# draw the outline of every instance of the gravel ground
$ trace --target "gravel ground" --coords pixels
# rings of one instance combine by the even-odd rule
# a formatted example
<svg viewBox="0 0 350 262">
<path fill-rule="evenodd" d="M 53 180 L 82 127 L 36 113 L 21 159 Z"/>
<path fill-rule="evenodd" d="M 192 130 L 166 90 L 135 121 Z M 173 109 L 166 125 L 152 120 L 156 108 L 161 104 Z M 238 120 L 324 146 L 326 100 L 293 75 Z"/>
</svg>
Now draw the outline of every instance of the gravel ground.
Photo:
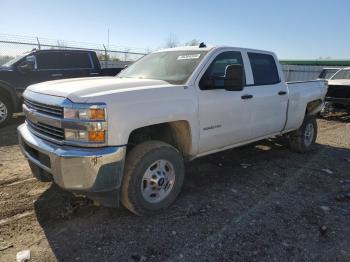
<svg viewBox="0 0 350 262">
<path fill-rule="evenodd" d="M 91 202 L 64 192 L 51 183 L 41 183 L 33 179 L 28 166 L 18 147 L 16 128 L 23 120 L 22 116 L 17 116 L 8 127 L 0 129 L 0 261 L 15 261 L 17 252 L 26 249 L 31 251 L 31 261 L 308 261 L 350 261 L 350 114 L 338 113 L 319 120 L 319 135 L 313 151 L 307 154 L 291 153 L 283 139 L 265 140 L 255 144 L 201 158 L 187 164 L 184 188 L 175 204 L 165 213 L 151 217 L 137 217 L 123 208 L 113 209 L 93 206 Z"/>
</svg>

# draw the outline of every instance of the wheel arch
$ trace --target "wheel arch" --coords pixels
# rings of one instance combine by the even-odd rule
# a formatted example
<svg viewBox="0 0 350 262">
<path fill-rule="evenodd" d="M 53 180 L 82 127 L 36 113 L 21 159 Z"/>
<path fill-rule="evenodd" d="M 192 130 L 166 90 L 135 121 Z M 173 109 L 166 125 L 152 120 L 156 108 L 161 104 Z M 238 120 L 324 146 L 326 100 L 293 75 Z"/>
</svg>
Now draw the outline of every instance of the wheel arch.
<svg viewBox="0 0 350 262">
<path fill-rule="evenodd" d="M 305 113 L 306 116 L 315 115 L 319 112 L 320 112 L 324 104 L 324 103 L 322 99 L 316 99 L 318 100 L 314 100 L 307 103 Z"/>
<path fill-rule="evenodd" d="M 184 157 L 190 156 L 193 150 L 192 145 L 192 131 L 189 122 L 186 120 L 179 120 L 177 121 L 173 121 L 160 123 L 144 126 L 137 128 L 133 129 L 130 133 L 128 137 L 128 141 L 127 145 L 129 149 L 138 144 L 145 141 L 152 140 L 157 140 L 165 142 L 173 146 L 179 150 Z"/>
<path fill-rule="evenodd" d="M 12 104 L 12 109 L 16 112 L 19 108 L 20 103 L 15 91 L 13 87 L 10 86 L 7 82 L 1 81 L 0 82 L 0 96 L 5 96 Z"/>
</svg>

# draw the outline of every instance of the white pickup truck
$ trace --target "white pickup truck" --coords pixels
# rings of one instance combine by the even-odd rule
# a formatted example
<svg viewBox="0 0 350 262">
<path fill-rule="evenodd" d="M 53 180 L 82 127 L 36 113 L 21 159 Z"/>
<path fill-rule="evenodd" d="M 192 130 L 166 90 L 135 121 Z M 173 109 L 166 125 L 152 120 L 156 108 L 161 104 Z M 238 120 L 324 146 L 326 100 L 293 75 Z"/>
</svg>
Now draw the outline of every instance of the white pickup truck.
<svg viewBox="0 0 350 262">
<path fill-rule="evenodd" d="M 198 47 L 185 47 L 168 49 L 155 52 L 144 57 L 114 77 L 86 78 L 45 82 L 28 87 L 24 94 L 23 110 L 26 116 L 26 122 L 18 128 L 20 146 L 28 160 L 33 173 L 40 181 L 52 181 L 61 187 L 76 194 L 84 195 L 106 206 L 118 206 L 120 202 L 131 211 L 139 215 L 153 214 L 170 206 L 180 192 L 185 174 L 184 161 L 274 136 L 287 135 L 292 149 L 299 152 L 308 151 L 315 141 L 317 134 L 317 125 L 314 117 L 322 108 L 327 88 L 325 81 L 285 83 L 282 70 L 274 53 L 265 51 L 228 47 L 207 47 L 202 45 Z"/>
</svg>

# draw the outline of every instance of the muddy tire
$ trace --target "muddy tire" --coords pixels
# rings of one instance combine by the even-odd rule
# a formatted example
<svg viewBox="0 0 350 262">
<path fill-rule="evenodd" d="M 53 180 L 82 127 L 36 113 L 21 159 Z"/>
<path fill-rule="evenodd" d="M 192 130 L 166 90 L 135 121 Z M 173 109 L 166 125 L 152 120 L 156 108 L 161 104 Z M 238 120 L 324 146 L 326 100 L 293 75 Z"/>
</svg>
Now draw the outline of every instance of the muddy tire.
<svg viewBox="0 0 350 262">
<path fill-rule="evenodd" d="M 0 97 L 0 127 L 6 126 L 11 118 L 12 118 L 13 111 L 12 106 L 9 100 L 5 97 Z"/>
<path fill-rule="evenodd" d="M 317 124 L 316 120 L 314 116 L 306 116 L 301 127 L 297 130 L 289 134 L 289 144 L 291 149 L 296 152 L 300 153 L 304 153 L 310 151 L 316 140 L 317 136 Z"/>
<path fill-rule="evenodd" d="M 138 215 L 153 215 L 167 208 L 173 203 L 180 192 L 183 184 L 185 170 L 183 160 L 181 155 L 177 149 L 166 143 L 159 141 L 147 141 L 136 146 L 127 154 L 121 191 L 121 201 L 124 206 L 132 212 Z"/>
</svg>

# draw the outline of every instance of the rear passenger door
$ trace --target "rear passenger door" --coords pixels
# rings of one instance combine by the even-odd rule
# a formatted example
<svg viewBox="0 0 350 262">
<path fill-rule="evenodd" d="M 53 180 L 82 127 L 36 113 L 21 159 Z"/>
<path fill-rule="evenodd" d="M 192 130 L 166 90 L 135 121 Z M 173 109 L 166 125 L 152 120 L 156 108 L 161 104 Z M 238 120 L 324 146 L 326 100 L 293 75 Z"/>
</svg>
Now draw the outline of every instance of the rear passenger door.
<svg viewBox="0 0 350 262">
<path fill-rule="evenodd" d="M 93 63 L 90 53 L 86 52 L 72 51 L 66 51 L 65 53 L 64 51 L 63 62 L 63 68 L 64 77 L 67 78 L 77 78 L 82 77 L 97 76 L 100 74 L 99 70 L 95 70 Z"/>
<path fill-rule="evenodd" d="M 251 112 L 251 132 L 250 134 L 252 139 L 253 139 L 269 135 L 283 130 L 286 120 L 287 107 L 288 103 L 288 91 L 286 83 L 282 82 L 280 76 L 277 65 L 278 62 L 275 56 L 269 53 L 263 53 L 247 52 L 247 56 L 251 66 L 251 71 L 253 78 L 253 84 L 246 88 L 246 92 L 249 96 L 249 101 L 247 101 Z"/>
</svg>

